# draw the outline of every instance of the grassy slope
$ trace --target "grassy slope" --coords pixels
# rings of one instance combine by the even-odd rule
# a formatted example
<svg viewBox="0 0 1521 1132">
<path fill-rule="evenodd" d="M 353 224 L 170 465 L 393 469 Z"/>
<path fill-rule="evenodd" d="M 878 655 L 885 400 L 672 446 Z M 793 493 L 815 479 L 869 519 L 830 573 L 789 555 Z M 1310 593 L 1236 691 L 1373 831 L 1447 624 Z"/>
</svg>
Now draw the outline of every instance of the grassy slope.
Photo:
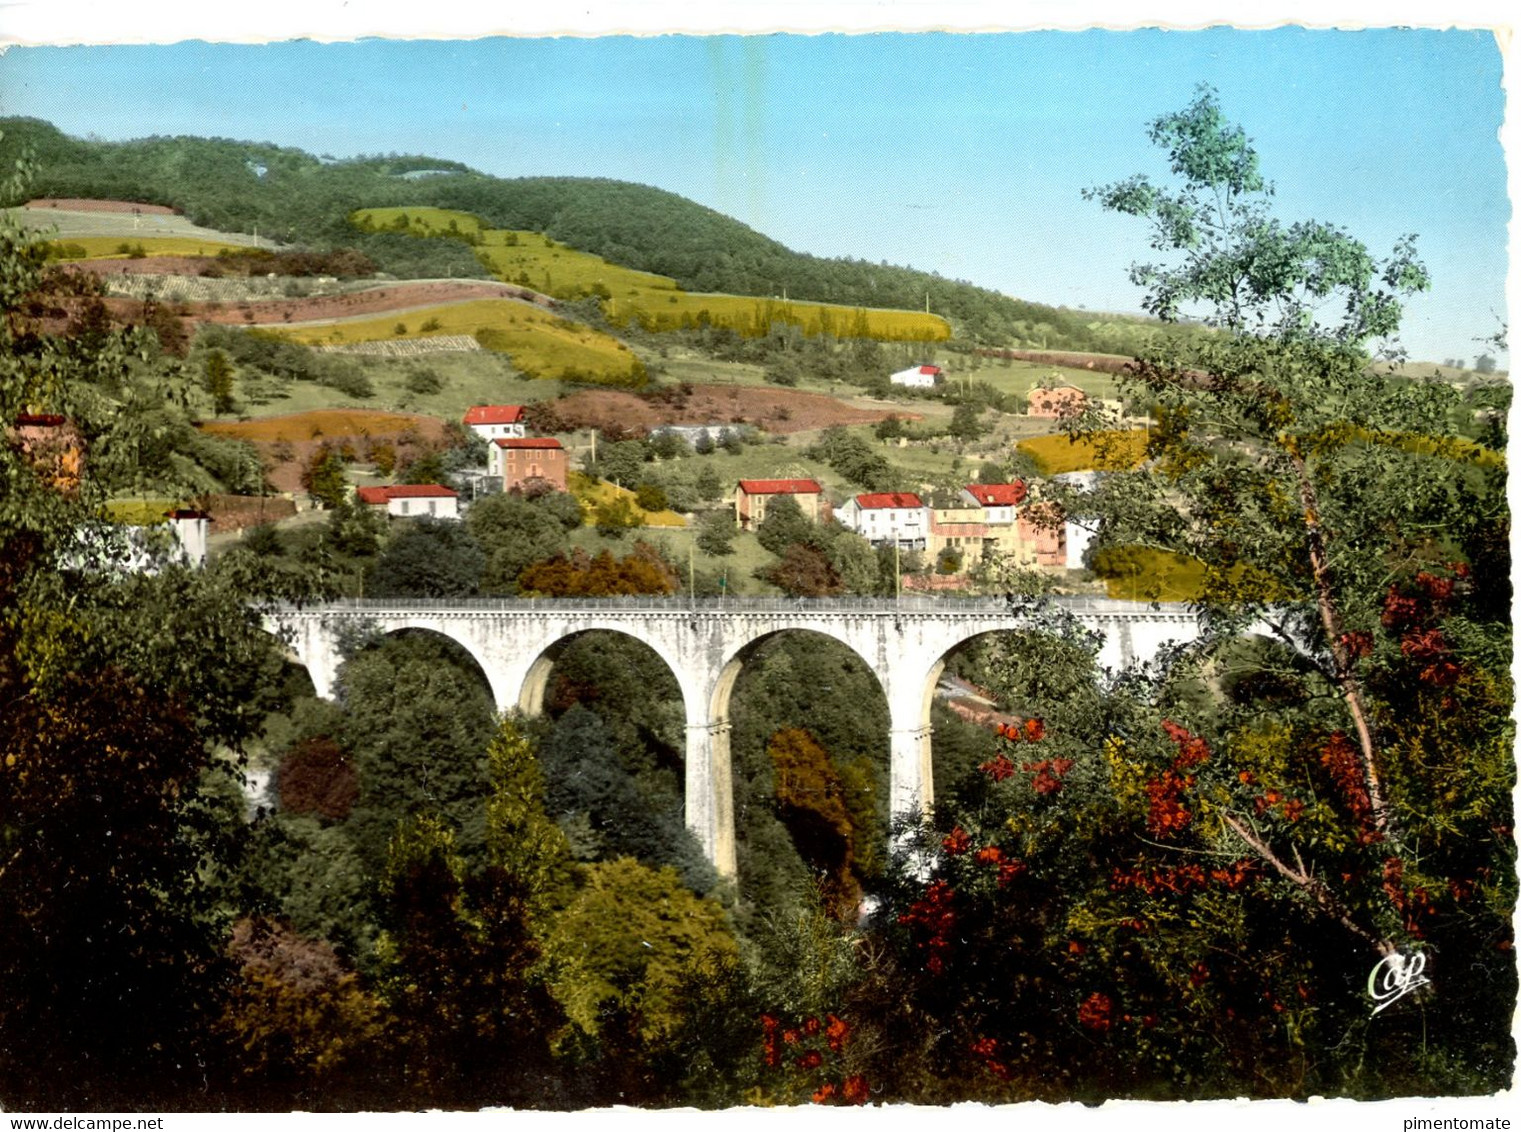
<svg viewBox="0 0 1521 1132">
<path fill-rule="evenodd" d="M 605 296 L 607 318 L 621 326 L 633 321 L 650 330 L 673 330 L 705 321 L 749 336 L 763 335 L 778 321 L 798 326 L 805 332 L 906 341 L 941 341 L 949 336 L 949 325 L 941 317 L 918 311 L 874 309 L 739 295 L 688 292 L 670 277 L 623 267 L 553 240 L 535 231 L 488 228 L 480 219 L 457 211 L 432 208 L 359 209 L 350 219 L 366 231 L 405 223 L 405 230 L 421 238 L 470 238 L 477 240 L 476 253 L 502 281 L 517 283 L 563 299 L 576 299 L 595 293 Z"/>
</svg>

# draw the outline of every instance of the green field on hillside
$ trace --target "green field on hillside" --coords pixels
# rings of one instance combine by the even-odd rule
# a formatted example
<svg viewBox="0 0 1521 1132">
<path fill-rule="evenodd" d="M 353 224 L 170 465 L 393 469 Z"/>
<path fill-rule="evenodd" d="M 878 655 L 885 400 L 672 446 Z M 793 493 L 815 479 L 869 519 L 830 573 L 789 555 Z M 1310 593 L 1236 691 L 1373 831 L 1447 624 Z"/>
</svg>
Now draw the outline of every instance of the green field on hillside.
<svg viewBox="0 0 1521 1132">
<path fill-rule="evenodd" d="M 267 331 L 308 345 L 341 345 L 380 340 L 455 334 L 473 335 L 486 348 L 509 355 L 517 368 L 528 376 L 629 386 L 643 385 L 645 378 L 643 363 L 624 343 L 608 335 L 557 316 L 533 305 L 511 300 L 483 299 L 423 308 L 405 313 L 317 325 L 272 328 Z"/>
<path fill-rule="evenodd" d="M 578 251 L 534 231 L 485 228 L 475 216 L 473 229 L 464 222 L 465 213 L 420 207 L 357 210 L 349 219 L 363 230 L 402 230 L 421 237 L 458 237 L 472 243 L 479 258 L 501 279 L 570 301 L 595 295 L 604 301 L 607 318 L 616 325 L 635 323 L 649 332 L 688 329 L 708 325 L 727 328 L 745 336 L 761 336 L 778 324 L 798 326 L 804 333 L 896 341 L 942 341 L 950 337 L 950 326 L 942 317 L 917 311 L 887 310 L 735 295 L 685 292 L 671 278 L 614 265 L 601 257 Z"/>
<path fill-rule="evenodd" d="M 214 256 L 223 250 L 244 251 L 246 246 L 229 242 L 193 237 L 172 236 L 154 237 L 79 236 L 47 243 L 49 257 L 61 259 L 122 259 L 164 256 Z"/>
</svg>

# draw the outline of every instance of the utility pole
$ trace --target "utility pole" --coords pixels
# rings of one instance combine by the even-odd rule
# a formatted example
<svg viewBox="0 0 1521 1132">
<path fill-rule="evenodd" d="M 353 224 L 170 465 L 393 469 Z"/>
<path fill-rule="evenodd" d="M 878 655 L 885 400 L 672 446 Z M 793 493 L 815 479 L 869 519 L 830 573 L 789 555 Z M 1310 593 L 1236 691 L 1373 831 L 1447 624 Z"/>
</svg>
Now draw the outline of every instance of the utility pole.
<svg viewBox="0 0 1521 1132">
<path fill-rule="evenodd" d="M 901 600 L 901 571 L 900 556 L 901 544 L 895 537 L 894 544 L 894 562 L 895 584 L 895 600 Z"/>
<path fill-rule="evenodd" d="M 691 606 L 695 610 L 696 597 L 695 588 L 695 534 L 693 539 L 689 544 L 689 592 L 691 596 Z"/>
</svg>

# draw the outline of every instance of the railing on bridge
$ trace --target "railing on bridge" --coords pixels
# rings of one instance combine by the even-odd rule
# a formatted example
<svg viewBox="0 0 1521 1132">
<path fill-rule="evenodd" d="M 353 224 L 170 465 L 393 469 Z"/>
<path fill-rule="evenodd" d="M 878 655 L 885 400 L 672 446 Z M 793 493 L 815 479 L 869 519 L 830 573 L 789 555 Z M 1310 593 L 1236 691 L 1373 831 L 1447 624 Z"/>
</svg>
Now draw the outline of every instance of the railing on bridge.
<svg viewBox="0 0 1521 1132">
<path fill-rule="evenodd" d="M 270 612 L 291 613 L 306 611 L 372 613 L 458 612 L 463 613 L 571 613 L 644 612 L 726 614 L 768 613 L 813 614 L 826 613 L 867 614 L 980 615 L 1022 615 L 1046 608 L 1077 615 L 1190 615 L 1188 606 L 1174 603 L 1159 604 L 1094 597 L 1052 597 L 1039 600 L 983 596 L 950 599 L 915 595 L 901 598 L 835 598 L 727 597 L 705 598 L 636 596 L 573 599 L 495 598 L 337 599 L 304 607 L 285 604 L 273 605 Z"/>
</svg>

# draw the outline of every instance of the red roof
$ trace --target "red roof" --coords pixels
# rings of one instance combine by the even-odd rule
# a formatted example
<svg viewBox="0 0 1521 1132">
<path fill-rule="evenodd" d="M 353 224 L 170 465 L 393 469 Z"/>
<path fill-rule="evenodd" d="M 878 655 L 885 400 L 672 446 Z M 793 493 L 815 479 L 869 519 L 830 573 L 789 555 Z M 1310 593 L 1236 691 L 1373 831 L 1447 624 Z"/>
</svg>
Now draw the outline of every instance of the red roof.
<svg viewBox="0 0 1521 1132">
<path fill-rule="evenodd" d="M 54 427 L 63 425 L 66 421 L 66 417 L 60 414 L 38 413 L 40 414 L 19 414 L 15 419 L 16 426 L 21 427 L 33 426 Z"/>
<path fill-rule="evenodd" d="M 524 419 L 524 411 L 521 405 L 481 405 L 469 408 L 464 417 L 464 424 L 469 425 L 482 425 L 518 423 Z"/>
<path fill-rule="evenodd" d="M 746 494 L 753 495 L 788 494 L 809 494 L 822 492 L 821 484 L 812 479 L 778 479 L 774 480 L 741 480 L 738 485 Z"/>
<path fill-rule="evenodd" d="M 919 496 L 913 493 L 870 493 L 856 495 L 856 503 L 863 509 L 892 508 L 919 508 L 923 506 Z"/>
<path fill-rule="evenodd" d="M 1023 502 L 1027 493 L 1026 485 L 1021 481 L 1005 484 L 969 484 L 966 490 L 976 498 L 978 502 L 985 506 L 1006 506 L 1017 505 Z"/>
<path fill-rule="evenodd" d="M 939 375 L 941 371 L 940 367 L 933 365 L 922 365 L 918 367 L 920 373 L 926 375 Z"/>
<path fill-rule="evenodd" d="M 423 484 L 421 485 L 395 485 L 358 488 L 356 494 L 361 501 L 367 504 L 383 504 L 394 498 L 458 498 L 458 493 L 440 484 Z"/>
<path fill-rule="evenodd" d="M 493 442 L 502 448 L 521 449 L 559 449 L 563 447 L 556 438 L 498 438 Z"/>
</svg>

